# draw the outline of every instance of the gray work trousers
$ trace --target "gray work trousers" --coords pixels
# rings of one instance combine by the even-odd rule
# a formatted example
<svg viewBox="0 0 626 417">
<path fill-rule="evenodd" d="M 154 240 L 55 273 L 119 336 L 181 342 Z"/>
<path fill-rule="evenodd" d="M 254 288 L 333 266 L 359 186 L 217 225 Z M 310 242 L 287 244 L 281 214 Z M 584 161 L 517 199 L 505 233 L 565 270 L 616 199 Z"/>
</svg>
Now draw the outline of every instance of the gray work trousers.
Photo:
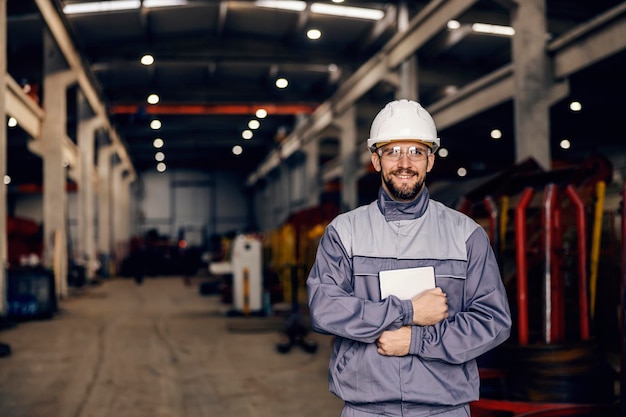
<svg viewBox="0 0 626 417">
<path fill-rule="evenodd" d="M 369 404 L 367 405 L 345 404 L 340 417 L 370 417 L 379 416 L 402 417 L 426 417 L 430 416 L 443 417 L 471 417 L 469 404 L 450 407 L 440 407 L 399 404 L 391 404 L 377 405 Z"/>
</svg>

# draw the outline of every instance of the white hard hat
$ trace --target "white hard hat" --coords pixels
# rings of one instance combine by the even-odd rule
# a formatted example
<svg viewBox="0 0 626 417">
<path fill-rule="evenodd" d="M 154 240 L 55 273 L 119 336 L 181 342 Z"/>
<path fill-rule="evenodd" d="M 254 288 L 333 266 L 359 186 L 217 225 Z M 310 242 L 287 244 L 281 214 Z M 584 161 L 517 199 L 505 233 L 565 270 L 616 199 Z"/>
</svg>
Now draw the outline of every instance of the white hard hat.
<svg viewBox="0 0 626 417">
<path fill-rule="evenodd" d="M 404 99 L 389 102 L 377 115 L 372 122 L 370 133 L 370 137 L 367 141 L 367 145 L 370 151 L 374 151 L 380 145 L 393 141 L 418 141 L 430 146 L 432 153 L 436 151 L 440 145 L 440 138 L 438 138 L 436 128 L 433 120 L 430 114 L 417 102 Z"/>
</svg>

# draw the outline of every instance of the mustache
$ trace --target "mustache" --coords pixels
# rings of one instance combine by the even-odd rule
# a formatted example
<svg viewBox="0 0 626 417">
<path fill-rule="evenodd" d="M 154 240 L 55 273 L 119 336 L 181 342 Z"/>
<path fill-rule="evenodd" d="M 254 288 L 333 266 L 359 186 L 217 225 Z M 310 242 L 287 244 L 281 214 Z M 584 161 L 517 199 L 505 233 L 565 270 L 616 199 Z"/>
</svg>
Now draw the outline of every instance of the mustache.
<svg viewBox="0 0 626 417">
<path fill-rule="evenodd" d="M 392 172 L 392 174 L 397 175 L 418 175 L 418 173 L 411 169 L 404 168 L 400 168 Z"/>
</svg>

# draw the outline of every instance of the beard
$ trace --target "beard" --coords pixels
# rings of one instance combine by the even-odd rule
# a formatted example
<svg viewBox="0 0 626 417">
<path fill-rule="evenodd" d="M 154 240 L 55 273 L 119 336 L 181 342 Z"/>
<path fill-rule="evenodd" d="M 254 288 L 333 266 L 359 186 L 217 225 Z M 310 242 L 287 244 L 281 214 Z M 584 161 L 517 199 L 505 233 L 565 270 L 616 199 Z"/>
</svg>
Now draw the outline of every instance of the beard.
<svg viewBox="0 0 626 417">
<path fill-rule="evenodd" d="M 421 192 L 424 186 L 424 178 L 420 179 L 413 185 L 408 184 L 398 187 L 393 183 L 393 178 L 391 174 L 402 174 L 419 175 L 411 170 L 398 170 L 387 175 L 386 175 L 381 172 L 381 178 L 392 198 L 399 201 L 413 201 Z"/>
</svg>

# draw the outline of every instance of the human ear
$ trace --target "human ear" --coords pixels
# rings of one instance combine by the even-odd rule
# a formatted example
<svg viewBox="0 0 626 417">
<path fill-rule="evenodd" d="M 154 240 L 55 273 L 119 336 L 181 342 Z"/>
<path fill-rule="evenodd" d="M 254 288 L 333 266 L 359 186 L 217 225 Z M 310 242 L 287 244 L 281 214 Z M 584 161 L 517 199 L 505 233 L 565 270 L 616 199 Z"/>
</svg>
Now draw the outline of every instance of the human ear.
<svg viewBox="0 0 626 417">
<path fill-rule="evenodd" d="M 380 172 L 382 169 L 380 158 L 380 156 L 375 152 L 374 151 L 371 155 L 371 161 L 373 166 L 376 171 L 376 172 Z"/>
<path fill-rule="evenodd" d="M 426 173 L 431 171 L 435 161 L 435 157 L 434 153 L 430 153 L 427 159 Z"/>
</svg>

